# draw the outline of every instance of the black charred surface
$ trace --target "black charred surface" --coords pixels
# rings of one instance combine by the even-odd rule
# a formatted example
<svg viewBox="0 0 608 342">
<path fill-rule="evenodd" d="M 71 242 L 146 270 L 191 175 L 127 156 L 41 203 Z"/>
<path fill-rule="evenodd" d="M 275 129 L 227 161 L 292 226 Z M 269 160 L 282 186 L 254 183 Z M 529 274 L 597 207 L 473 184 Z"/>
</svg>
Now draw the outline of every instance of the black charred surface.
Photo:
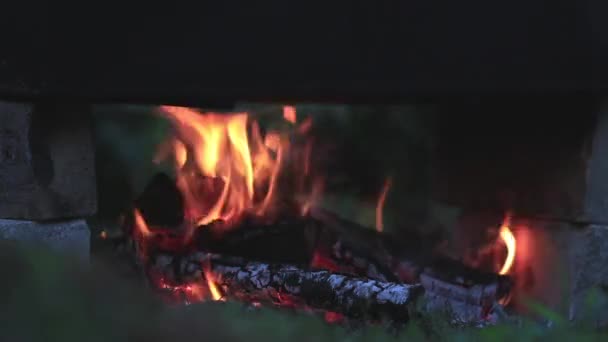
<svg viewBox="0 0 608 342">
<path fill-rule="evenodd" d="M 442 281 L 466 288 L 478 285 L 497 285 L 497 294 L 496 299 L 500 298 L 506 295 L 511 291 L 513 284 L 513 280 L 511 277 L 482 271 L 468 267 L 459 261 L 445 257 L 436 257 L 432 262 L 424 268 L 424 274 Z"/>
<path fill-rule="evenodd" d="M 184 219 L 184 200 L 179 190 L 176 186 L 174 180 L 164 173 L 158 173 L 152 179 L 145 188 L 135 202 L 135 207 L 139 209 L 148 224 L 165 228 L 171 228 L 176 227 L 182 224 Z"/>
<path fill-rule="evenodd" d="M 216 222 L 204 227 L 198 227 L 197 232 L 197 247 L 208 252 L 244 257 L 253 260 L 261 260 L 267 262 L 276 262 L 300 265 L 306 265 L 310 264 L 313 252 L 315 240 L 318 228 L 316 222 L 307 219 L 293 218 L 280 219 L 271 223 L 265 223 L 253 218 L 246 218 L 237 227 L 223 228 L 223 222 Z"/>
</svg>

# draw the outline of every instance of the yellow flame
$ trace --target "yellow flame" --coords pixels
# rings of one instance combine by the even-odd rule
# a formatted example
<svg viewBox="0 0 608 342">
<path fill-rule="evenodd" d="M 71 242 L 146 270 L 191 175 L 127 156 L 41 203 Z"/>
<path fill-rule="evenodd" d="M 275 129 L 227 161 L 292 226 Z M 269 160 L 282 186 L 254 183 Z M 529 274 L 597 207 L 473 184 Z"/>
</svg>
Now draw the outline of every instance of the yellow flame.
<svg viewBox="0 0 608 342">
<path fill-rule="evenodd" d="M 507 248 L 507 256 L 505 261 L 499 273 L 500 275 L 504 275 L 508 273 L 511 268 L 513 264 L 516 252 L 516 240 L 508 225 L 509 224 L 503 224 L 499 232 L 501 240 L 504 242 Z"/>
<path fill-rule="evenodd" d="M 215 283 L 214 278 L 210 270 L 210 265 L 208 262 L 203 268 L 205 278 L 207 282 L 208 288 L 212 298 L 215 301 L 223 301 L 225 300 L 218 287 Z"/>
<path fill-rule="evenodd" d="M 289 134 L 271 130 L 262 135 L 258 123 L 245 112 L 231 113 L 205 113 L 191 108 L 170 106 L 161 106 L 161 112 L 173 125 L 172 134 L 166 142 L 162 144 L 155 160 L 159 162 L 170 156 L 174 157 L 177 187 L 183 195 L 186 221 L 194 223 L 186 228 L 185 240 L 189 240 L 193 235 L 196 226 L 204 226 L 216 220 L 225 221 L 227 230 L 235 225 L 247 213 L 259 216 L 272 216 L 275 212 L 280 178 L 284 165 L 300 165 L 295 175 L 309 176 L 310 165 L 308 160 L 299 161 L 299 151 L 289 151 L 292 146 Z M 295 123 L 296 117 L 295 107 L 284 106 L 284 116 L 286 120 Z M 304 157 L 310 157 L 310 144 L 307 143 Z"/>
<path fill-rule="evenodd" d="M 207 282 L 212 298 L 214 301 L 218 301 L 222 300 L 222 296 L 219 291 L 219 290 L 214 282 L 209 278 L 207 278 Z"/>
<path fill-rule="evenodd" d="M 178 170 L 181 170 L 184 166 L 187 161 L 187 150 L 184 144 L 179 140 L 175 139 L 174 141 L 173 139 L 173 147 L 175 158 L 176 166 Z"/>
</svg>

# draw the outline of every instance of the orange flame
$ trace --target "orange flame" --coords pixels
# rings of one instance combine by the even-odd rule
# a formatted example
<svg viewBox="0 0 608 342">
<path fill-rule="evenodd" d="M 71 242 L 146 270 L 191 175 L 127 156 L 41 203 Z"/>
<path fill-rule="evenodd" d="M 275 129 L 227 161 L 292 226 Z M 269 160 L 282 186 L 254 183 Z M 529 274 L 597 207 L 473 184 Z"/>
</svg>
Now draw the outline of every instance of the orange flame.
<svg viewBox="0 0 608 342">
<path fill-rule="evenodd" d="M 267 214 L 273 206 L 279 175 L 289 149 L 289 141 L 285 135 L 271 131 L 263 137 L 261 133 L 256 121 L 248 122 L 248 113 L 202 113 L 193 109 L 182 107 L 162 106 L 161 111 L 174 125 L 174 136 L 163 146 L 157 159 L 166 158 L 168 149 L 173 154 L 176 171 L 176 184 L 184 196 L 187 219 L 195 225 L 205 225 L 217 220 L 227 221 L 229 226 L 234 223 L 246 212 L 261 216 Z M 284 106 L 284 119 L 295 123 L 296 115 L 294 107 Z M 191 231 L 185 235 L 187 239 L 191 236 Z"/>
<path fill-rule="evenodd" d="M 223 297 L 220 292 L 217 286 L 212 278 L 210 274 L 210 272 L 205 272 L 205 276 L 207 280 L 207 284 L 213 300 L 218 301 L 223 300 Z"/>
<path fill-rule="evenodd" d="M 379 233 L 383 231 L 383 210 L 386 197 L 392 185 L 392 180 L 389 176 L 386 180 L 383 186 L 382 191 L 379 197 L 376 208 L 376 229 Z"/>
<path fill-rule="evenodd" d="M 296 111 L 295 107 L 291 106 L 284 106 L 283 109 L 283 116 L 285 120 L 293 124 L 297 123 L 296 122 Z"/>
<path fill-rule="evenodd" d="M 508 215 L 500 229 L 499 234 L 501 239 L 507 247 L 507 256 L 503 265 L 499 272 L 500 275 L 504 275 L 508 273 L 513 265 L 515 257 L 516 251 L 516 241 L 515 237 L 509 228 L 510 222 Z"/>
<path fill-rule="evenodd" d="M 143 237 L 147 237 L 151 235 L 152 234 L 148 226 L 143 217 L 138 209 L 134 209 L 135 226 L 136 232 L 140 234 Z"/>
<path fill-rule="evenodd" d="M 147 241 L 152 234 L 146 222 L 138 209 L 134 209 L 134 226 L 132 234 L 133 238 L 136 243 L 136 253 L 138 257 L 141 261 L 147 260 L 148 256 L 148 245 Z"/>
<path fill-rule="evenodd" d="M 208 259 L 203 265 L 203 271 L 208 287 L 212 300 L 217 301 L 225 301 L 225 299 L 221 293 L 218 286 L 216 285 L 216 281 L 214 276 L 211 271 L 211 265 Z"/>
</svg>

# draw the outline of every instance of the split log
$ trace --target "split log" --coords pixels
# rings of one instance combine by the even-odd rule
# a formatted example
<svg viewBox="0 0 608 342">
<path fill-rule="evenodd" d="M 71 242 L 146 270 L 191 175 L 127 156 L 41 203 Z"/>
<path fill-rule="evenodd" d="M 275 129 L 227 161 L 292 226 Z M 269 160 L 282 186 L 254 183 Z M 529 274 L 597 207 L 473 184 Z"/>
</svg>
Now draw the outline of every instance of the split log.
<svg viewBox="0 0 608 342">
<path fill-rule="evenodd" d="M 274 263 L 282 263 L 298 265 L 305 267 L 309 265 L 313 256 L 316 242 L 320 227 L 319 223 L 309 218 L 296 216 L 290 217 L 278 217 L 270 222 L 255 217 L 245 216 L 240 221 L 237 227 L 225 227 L 224 223 L 220 221 L 214 222 L 208 225 L 199 227 L 196 231 L 196 240 L 195 244 L 198 250 L 219 254 L 236 256 L 248 259 Z"/>
<path fill-rule="evenodd" d="M 425 291 L 424 299 L 425 297 L 424 307 L 427 311 L 447 313 L 454 321 L 463 322 L 476 322 L 487 317 L 496 302 L 497 283 L 475 285 L 467 288 L 463 286 L 446 282 L 423 273 L 420 278 Z"/>
<path fill-rule="evenodd" d="M 473 269 L 458 261 L 449 259 L 436 250 L 440 241 L 412 235 L 408 240 L 398 239 L 387 234 L 382 234 L 319 208 L 313 208 L 308 216 L 300 216 L 287 211 L 271 220 L 250 216 L 243 216 L 237 226 L 228 226 L 220 220 L 196 229 L 194 242 L 187 246 L 180 246 L 180 228 L 156 229 L 152 226 L 153 235 L 146 242 L 150 255 L 169 254 L 176 259 L 172 264 L 173 272 L 167 277 L 177 285 L 190 282 L 189 270 L 195 272 L 197 280 L 201 280 L 200 261 L 188 262 L 189 255 L 202 255 L 213 254 L 236 257 L 240 260 L 236 266 L 229 264 L 242 270 L 246 261 L 262 265 L 291 265 L 276 270 L 279 274 L 290 267 L 300 270 L 307 270 L 338 273 L 353 279 L 361 277 L 373 282 L 390 283 L 423 284 L 430 309 L 450 310 L 457 320 L 468 322 L 482 320 L 494 303 L 508 296 L 511 286 L 510 278 Z M 147 220 L 146 214 L 153 215 L 156 210 L 143 210 L 148 206 L 152 208 L 162 208 L 162 198 L 169 199 L 177 196 L 159 196 L 158 194 L 179 194 L 172 187 L 169 177 L 159 177 L 142 196 L 145 200 L 138 201 Z M 150 217 L 152 223 L 166 223 L 170 221 L 161 217 Z M 248 291 L 236 291 L 241 296 L 249 295 Z M 305 283 L 312 281 L 305 277 L 298 279 Z M 177 203 L 171 208 L 180 208 L 181 203 Z M 255 298 L 240 298 L 251 302 Z M 304 301 L 298 300 L 301 305 L 309 305 Z M 282 293 L 283 299 L 290 294 Z M 237 282 L 235 286 L 244 286 Z"/>
<path fill-rule="evenodd" d="M 347 317 L 355 319 L 375 320 L 388 319 L 394 322 L 406 323 L 412 313 L 414 302 L 425 292 L 419 284 L 413 285 L 385 282 L 345 275 L 322 270 L 307 270 L 289 265 L 271 264 L 256 262 L 247 262 L 237 258 L 214 255 L 210 257 L 210 271 L 216 284 L 221 288 L 225 296 L 249 303 L 266 302 L 281 306 L 293 306 L 306 307 L 340 313 Z"/>
</svg>

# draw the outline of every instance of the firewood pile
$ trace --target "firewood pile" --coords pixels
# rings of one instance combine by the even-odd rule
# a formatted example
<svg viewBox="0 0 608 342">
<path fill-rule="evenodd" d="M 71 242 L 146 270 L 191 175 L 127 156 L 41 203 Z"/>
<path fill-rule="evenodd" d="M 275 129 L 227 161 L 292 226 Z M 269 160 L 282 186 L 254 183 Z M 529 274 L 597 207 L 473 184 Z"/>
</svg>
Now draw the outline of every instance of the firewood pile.
<svg viewBox="0 0 608 342">
<path fill-rule="evenodd" d="M 303 215 L 286 204 L 280 215 L 271 219 L 244 214 L 237 225 L 229 227 L 220 220 L 192 228 L 184 218 L 184 203 L 174 181 L 164 174 L 159 174 L 150 182 L 123 221 L 123 235 L 114 241 L 128 248 L 138 269 L 152 289 L 169 302 L 187 304 L 209 300 L 242 302 L 253 307 L 268 306 L 322 314 L 331 321 L 354 320 L 368 323 L 379 322 L 405 323 L 414 316 L 437 311 L 445 313 L 454 321 L 474 324 L 491 320 L 495 310 L 509 297 L 512 286 L 511 277 L 475 270 L 443 255 L 432 247 L 439 242 L 412 235 L 405 240 L 364 227 L 320 208 L 313 208 Z"/>
</svg>

